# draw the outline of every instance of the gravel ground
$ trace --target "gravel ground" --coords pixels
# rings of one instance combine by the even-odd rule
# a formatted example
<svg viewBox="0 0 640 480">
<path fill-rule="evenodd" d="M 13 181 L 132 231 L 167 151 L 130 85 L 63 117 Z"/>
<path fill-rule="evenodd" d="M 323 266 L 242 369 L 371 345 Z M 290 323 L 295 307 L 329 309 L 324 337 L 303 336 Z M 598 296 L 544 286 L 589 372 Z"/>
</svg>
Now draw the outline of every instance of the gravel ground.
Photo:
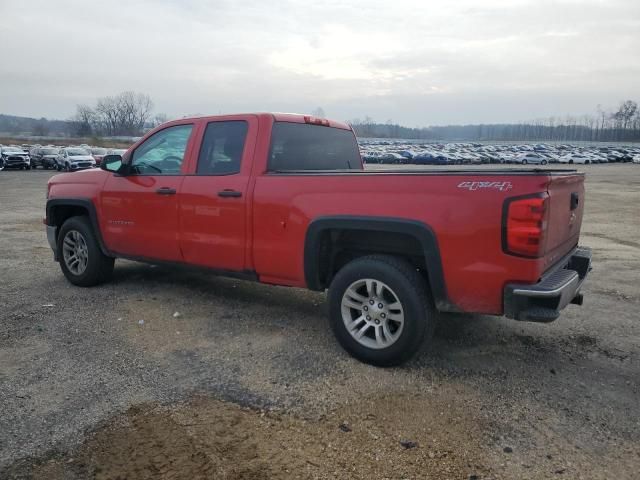
<svg viewBox="0 0 640 480">
<path fill-rule="evenodd" d="M 558 321 L 547 325 L 520 323 L 497 317 L 444 315 L 432 346 L 402 368 L 378 369 L 354 361 L 340 349 L 327 328 L 325 295 L 220 278 L 187 270 L 117 261 L 114 282 L 86 290 L 67 284 L 52 257 L 41 222 L 48 171 L 0 172 L 0 478 L 586 478 L 636 478 L 640 469 L 640 272 L 639 165 L 587 165 L 587 202 L 581 243 L 594 247 L 594 270 L 584 288 L 585 306 L 570 306 Z"/>
</svg>

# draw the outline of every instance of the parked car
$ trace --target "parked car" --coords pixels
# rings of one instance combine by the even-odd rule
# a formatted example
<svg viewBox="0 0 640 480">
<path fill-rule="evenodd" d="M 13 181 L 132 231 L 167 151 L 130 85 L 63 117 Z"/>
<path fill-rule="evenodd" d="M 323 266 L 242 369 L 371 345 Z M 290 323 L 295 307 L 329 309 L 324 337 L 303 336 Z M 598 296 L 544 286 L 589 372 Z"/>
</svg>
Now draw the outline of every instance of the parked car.
<svg viewBox="0 0 640 480">
<path fill-rule="evenodd" d="M 99 166 L 104 156 L 108 154 L 107 148 L 93 147 L 90 152 L 93 157 L 95 161 L 97 166 Z"/>
<path fill-rule="evenodd" d="M 593 163 L 591 159 L 583 154 L 579 153 L 571 153 L 573 154 L 568 154 L 559 158 L 559 163 L 576 164 L 588 164 Z"/>
<path fill-rule="evenodd" d="M 514 160 L 516 163 L 527 164 L 538 164 L 545 165 L 548 163 L 547 158 L 538 153 L 525 153 L 516 156 Z"/>
<path fill-rule="evenodd" d="M 293 286 L 328 292 L 329 323 L 342 346 L 355 357 L 376 365 L 393 365 L 408 360 L 434 331 L 438 310 L 501 315 L 523 321 L 550 322 L 570 303 L 582 303 L 581 286 L 590 269 L 591 251 L 578 246 L 584 204 L 584 175 L 571 170 L 443 170 L 430 172 L 395 170 L 364 171 L 355 135 L 348 124 L 303 115 L 259 114 L 188 118 L 167 122 L 148 133 L 123 156 L 103 160 L 101 168 L 78 175 L 60 174 L 48 180 L 46 211 L 47 238 L 65 277 L 74 285 L 89 287 L 110 279 L 116 257 L 152 262 L 186 264 L 237 277 L 274 285 Z M 451 215 L 463 207 L 464 215 Z"/>
<path fill-rule="evenodd" d="M 36 147 L 31 150 L 30 154 L 31 160 L 31 168 L 35 169 L 39 166 L 45 169 L 56 168 L 56 160 L 59 150 L 53 147 Z"/>
<path fill-rule="evenodd" d="M 74 147 L 67 147 L 60 150 L 56 159 L 57 169 L 60 171 L 64 170 L 67 171 L 73 171 L 91 168 L 95 167 L 96 163 L 95 161 L 88 151 L 82 148 Z"/>
<path fill-rule="evenodd" d="M 12 168 L 26 170 L 30 169 L 31 167 L 29 154 L 20 147 L 14 146 L 4 146 L 0 148 L 0 170 Z"/>
<path fill-rule="evenodd" d="M 106 154 L 109 155 L 124 155 L 127 150 L 125 149 L 109 149 Z"/>
</svg>

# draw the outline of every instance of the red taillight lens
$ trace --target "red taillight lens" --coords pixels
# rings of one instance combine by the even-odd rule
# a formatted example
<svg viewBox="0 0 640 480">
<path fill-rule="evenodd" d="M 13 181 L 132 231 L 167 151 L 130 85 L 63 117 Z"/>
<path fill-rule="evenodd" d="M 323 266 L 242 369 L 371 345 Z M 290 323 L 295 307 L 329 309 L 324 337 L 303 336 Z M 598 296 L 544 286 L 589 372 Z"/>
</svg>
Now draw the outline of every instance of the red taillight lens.
<svg viewBox="0 0 640 480">
<path fill-rule="evenodd" d="M 544 253 L 544 245 L 547 226 L 548 210 L 548 196 L 547 193 L 530 197 L 506 200 L 503 224 L 503 247 L 506 253 L 533 258 L 541 257 Z"/>
</svg>

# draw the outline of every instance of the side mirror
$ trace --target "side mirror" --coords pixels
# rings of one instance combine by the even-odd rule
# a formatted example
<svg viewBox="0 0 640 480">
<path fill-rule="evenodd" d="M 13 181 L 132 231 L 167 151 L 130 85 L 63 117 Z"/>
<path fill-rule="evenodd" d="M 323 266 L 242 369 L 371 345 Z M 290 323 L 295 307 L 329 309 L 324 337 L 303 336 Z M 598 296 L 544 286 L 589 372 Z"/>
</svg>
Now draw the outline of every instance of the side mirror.
<svg viewBox="0 0 640 480">
<path fill-rule="evenodd" d="M 111 154 L 103 157 L 103 158 L 100 164 L 100 169 L 114 173 L 118 172 L 122 165 L 122 156 L 115 154 Z"/>
</svg>

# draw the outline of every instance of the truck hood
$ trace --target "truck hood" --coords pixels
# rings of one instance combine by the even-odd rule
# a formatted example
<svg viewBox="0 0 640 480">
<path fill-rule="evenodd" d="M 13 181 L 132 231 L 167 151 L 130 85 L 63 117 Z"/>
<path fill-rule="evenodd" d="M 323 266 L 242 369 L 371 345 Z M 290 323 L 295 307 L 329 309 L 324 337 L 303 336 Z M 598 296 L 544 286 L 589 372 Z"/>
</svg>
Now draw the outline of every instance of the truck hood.
<svg viewBox="0 0 640 480">
<path fill-rule="evenodd" d="M 57 185 L 80 184 L 102 184 L 110 173 L 99 169 L 88 169 L 86 170 L 81 170 L 73 172 L 56 174 L 48 180 L 48 184 L 50 188 Z"/>
</svg>

